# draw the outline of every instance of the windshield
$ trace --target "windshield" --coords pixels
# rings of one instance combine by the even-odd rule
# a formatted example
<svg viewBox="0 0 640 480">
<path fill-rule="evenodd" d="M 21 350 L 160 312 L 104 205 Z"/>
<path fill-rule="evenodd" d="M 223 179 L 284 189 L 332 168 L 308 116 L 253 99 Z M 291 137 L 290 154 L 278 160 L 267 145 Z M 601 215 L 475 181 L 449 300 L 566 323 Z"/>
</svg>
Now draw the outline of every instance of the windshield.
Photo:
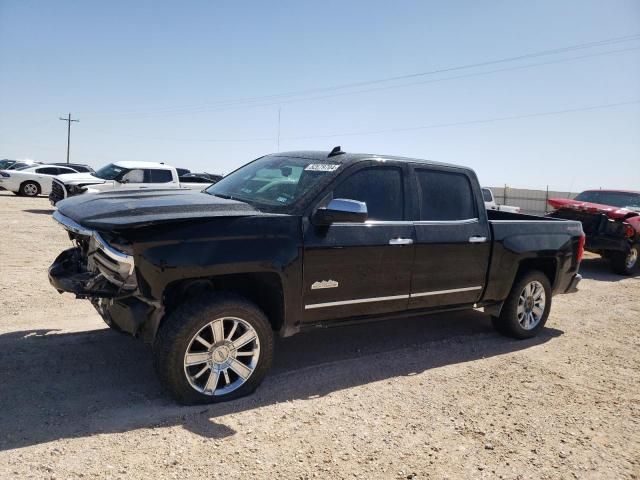
<svg viewBox="0 0 640 480">
<path fill-rule="evenodd" d="M 123 167 L 118 166 L 114 164 L 108 164 L 91 175 L 93 175 L 99 178 L 107 180 L 113 180 L 121 176 L 127 169 Z"/>
<path fill-rule="evenodd" d="M 333 175 L 341 164 L 327 160 L 316 160 L 301 158 L 269 155 L 252 162 L 223 178 L 218 182 L 205 190 L 208 194 L 247 202 L 257 207 L 267 210 L 285 210 L 287 206 L 294 204 L 314 188 Z"/>
<path fill-rule="evenodd" d="M 579 194 L 574 200 L 612 206 L 636 210 L 640 210 L 640 193 L 609 191 L 586 191 Z"/>
<path fill-rule="evenodd" d="M 15 163 L 17 163 L 13 160 L 1 160 L 0 163 L 0 170 L 5 169 Z"/>
</svg>

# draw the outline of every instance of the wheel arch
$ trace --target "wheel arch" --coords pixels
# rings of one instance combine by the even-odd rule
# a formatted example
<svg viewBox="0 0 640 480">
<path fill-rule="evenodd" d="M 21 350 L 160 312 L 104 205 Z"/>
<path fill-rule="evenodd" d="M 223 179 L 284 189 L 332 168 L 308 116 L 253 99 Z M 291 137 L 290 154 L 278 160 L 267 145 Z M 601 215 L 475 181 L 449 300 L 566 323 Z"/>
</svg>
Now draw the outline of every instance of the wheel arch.
<svg viewBox="0 0 640 480">
<path fill-rule="evenodd" d="M 533 258 L 528 258 L 524 259 L 519 263 L 514 282 L 516 281 L 528 272 L 536 270 L 542 272 L 548 279 L 552 290 L 552 292 L 556 284 L 558 269 L 558 262 L 556 258 L 552 257 L 537 257 Z"/>
<path fill-rule="evenodd" d="M 179 280 L 168 285 L 163 294 L 164 317 L 180 304 L 191 299 L 213 292 L 228 292 L 237 294 L 256 304 L 266 315 L 274 331 L 278 332 L 284 327 L 285 315 L 284 289 L 282 280 L 279 274 L 275 272 L 246 272 L 248 273 L 224 274 L 203 278 Z M 162 318 L 154 330 L 156 331 L 162 322 Z"/>
</svg>

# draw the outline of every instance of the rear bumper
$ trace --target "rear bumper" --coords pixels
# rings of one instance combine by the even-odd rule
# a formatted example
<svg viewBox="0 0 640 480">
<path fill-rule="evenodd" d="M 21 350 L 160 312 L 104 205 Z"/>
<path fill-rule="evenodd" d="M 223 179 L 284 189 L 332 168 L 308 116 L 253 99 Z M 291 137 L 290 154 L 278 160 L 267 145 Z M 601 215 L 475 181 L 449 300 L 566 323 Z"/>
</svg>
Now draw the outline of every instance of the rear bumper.
<svg viewBox="0 0 640 480">
<path fill-rule="evenodd" d="M 569 285 L 563 293 L 574 293 L 578 291 L 578 285 L 582 279 L 582 276 L 579 274 L 575 274 L 572 278 L 570 283 L 569 284 Z"/>
<path fill-rule="evenodd" d="M 601 235 L 594 235 L 586 237 L 585 249 L 592 252 L 597 253 L 604 250 L 627 252 L 629 251 L 631 244 L 627 238 Z"/>
</svg>

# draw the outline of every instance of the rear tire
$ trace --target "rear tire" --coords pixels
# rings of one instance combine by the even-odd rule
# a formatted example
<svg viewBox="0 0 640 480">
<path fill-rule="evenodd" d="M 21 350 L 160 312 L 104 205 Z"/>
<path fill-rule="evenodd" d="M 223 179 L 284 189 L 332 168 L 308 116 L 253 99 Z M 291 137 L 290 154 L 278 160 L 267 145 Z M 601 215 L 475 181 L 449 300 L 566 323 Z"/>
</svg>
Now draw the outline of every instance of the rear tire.
<svg viewBox="0 0 640 480">
<path fill-rule="evenodd" d="M 492 322 L 497 331 L 504 335 L 519 339 L 531 338 L 537 335 L 546 323 L 550 311 L 552 300 L 552 293 L 550 283 L 546 275 L 539 271 L 532 270 L 518 277 L 504 303 L 499 317 L 493 317 Z"/>
<path fill-rule="evenodd" d="M 213 403 L 235 399 L 252 393 L 263 380 L 272 363 L 273 351 L 273 332 L 267 317 L 256 305 L 244 298 L 234 294 L 220 293 L 187 301 L 171 312 L 161 325 L 154 343 L 154 365 L 160 381 L 178 401 L 184 404 L 194 404 Z"/>
<path fill-rule="evenodd" d="M 614 272 L 618 274 L 628 276 L 634 274 L 636 271 L 638 266 L 640 254 L 640 244 L 638 243 L 632 245 L 629 252 L 612 252 L 610 257 L 611 267 Z"/>
<path fill-rule="evenodd" d="M 31 181 L 27 181 L 22 183 L 20 187 L 20 195 L 30 197 L 34 197 L 40 194 L 41 190 L 40 186 L 37 182 Z"/>
</svg>

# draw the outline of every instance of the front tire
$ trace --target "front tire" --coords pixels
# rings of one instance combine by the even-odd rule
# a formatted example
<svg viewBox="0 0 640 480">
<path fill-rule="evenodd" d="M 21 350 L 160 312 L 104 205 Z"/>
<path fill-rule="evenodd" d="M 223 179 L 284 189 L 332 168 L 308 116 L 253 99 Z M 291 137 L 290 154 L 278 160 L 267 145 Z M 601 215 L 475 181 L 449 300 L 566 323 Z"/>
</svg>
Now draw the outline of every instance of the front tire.
<svg viewBox="0 0 640 480">
<path fill-rule="evenodd" d="M 41 190 L 40 186 L 37 182 L 31 181 L 27 181 L 22 183 L 20 187 L 20 194 L 23 196 L 34 197 L 40 194 Z"/>
<path fill-rule="evenodd" d="M 186 404 L 213 403 L 235 399 L 252 393 L 263 380 L 272 363 L 273 351 L 273 335 L 270 323 L 264 313 L 254 304 L 239 295 L 221 293 L 186 301 L 171 312 L 161 325 L 154 343 L 154 365 L 160 381 L 179 402 Z"/>
<path fill-rule="evenodd" d="M 640 244 L 638 243 L 632 245 L 629 252 L 612 252 L 610 259 L 612 270 L 618 274 L 628 276 L 634 274 L 638 266 L 640 253 Z"/>
<path fill-rule="evenodd" d="M 504 304 L 499 317 L 492 317 L 493 326 L 502 334 L 519 339 L 531 338 L 537 335 L 544 326 L 546 322 L 551 308 L 552 294 L 550 283 L 547 277 L 542 272 L 533 270 L 526 273 L 517 278 Z"/>
</svg>

